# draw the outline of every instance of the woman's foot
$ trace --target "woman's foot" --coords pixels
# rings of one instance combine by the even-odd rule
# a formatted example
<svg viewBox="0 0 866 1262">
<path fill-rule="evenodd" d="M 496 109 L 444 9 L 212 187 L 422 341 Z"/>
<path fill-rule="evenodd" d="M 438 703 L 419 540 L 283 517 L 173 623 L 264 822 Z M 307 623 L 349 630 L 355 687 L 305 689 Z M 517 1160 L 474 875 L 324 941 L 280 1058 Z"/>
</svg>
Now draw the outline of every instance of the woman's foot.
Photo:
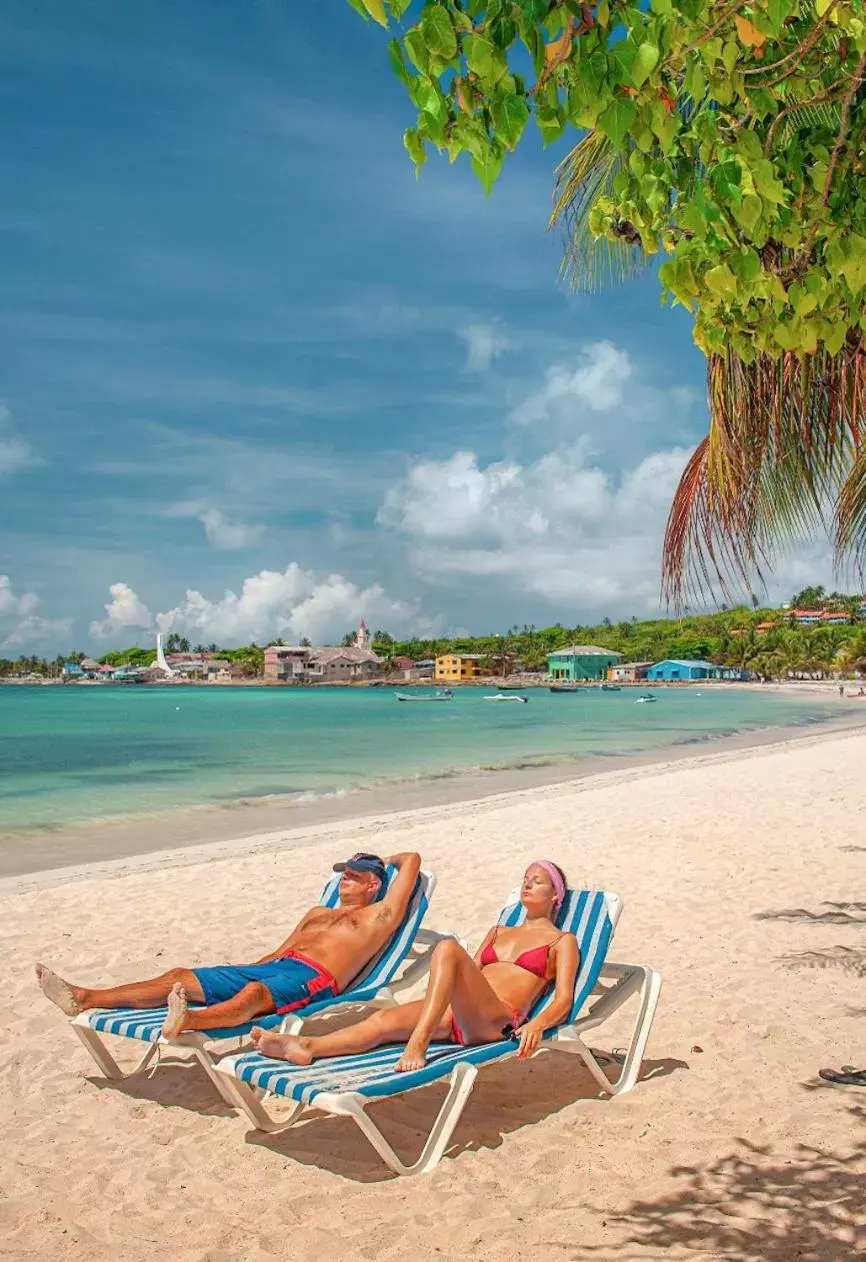
<svg viewBox="0 0 866 1262">
<path fill-rule="evenodd" d="M 168 1038 L 177 1037 L 182 1031 L 187 1019 L 188 1005 L 186 991 L 181 983 L 177 982 L 172 988 L 168 996 L 167 1002 L 168 1012 L 162 1031 L 163 1036 Z"/>
<path fill-rule="evenodd" d="M 251 1042 L 261 1054 L 269 1057 L 286 1060 L 296 1065 L 307 1066 L 314 1060 L 311 1039 L 291 1035 L 287 1035 L 265 1030 L 260 1027 L 253 1027 L 250 1033 Z"/>
<path fill-rule="evenodd" d="M 410 1072 L 422 1069 L 426 1062 L 426 1056 L 430 1040 L 413 1036 L 407 1043 L 403 1054 L 396 1066 L 397 1072 Z"/>
<path fill-rule="evenodd" d="M 35 967 L 38 983 L 46 997 L 56 1005 L 68 1016 L 72 1017 L 78 1015 L 82 1010 L 82 1005 L 76 993 L 77 989 L 73 987 L 48 968 L 41 963 L 37 963 Z"/>
</svg>

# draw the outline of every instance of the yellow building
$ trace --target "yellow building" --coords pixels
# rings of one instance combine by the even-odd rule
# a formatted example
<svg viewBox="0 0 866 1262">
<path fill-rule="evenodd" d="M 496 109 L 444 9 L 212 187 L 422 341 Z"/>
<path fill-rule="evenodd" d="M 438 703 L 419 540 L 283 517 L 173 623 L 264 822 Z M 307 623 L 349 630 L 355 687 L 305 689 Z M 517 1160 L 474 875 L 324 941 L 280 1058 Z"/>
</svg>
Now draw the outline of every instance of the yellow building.
<svg viewBox="0 0 866 1262">
<path fill-rule="evenodd" d="M 478 664 L 483 660 L 482 656 L 469 654 L 450 654 L 437 657 L 435 661 L 435 672 L 434 677 L 436 681 L 452 683 L 468 681 L 478 678 L 489 676 L 491 672 Z"/>
</svg>

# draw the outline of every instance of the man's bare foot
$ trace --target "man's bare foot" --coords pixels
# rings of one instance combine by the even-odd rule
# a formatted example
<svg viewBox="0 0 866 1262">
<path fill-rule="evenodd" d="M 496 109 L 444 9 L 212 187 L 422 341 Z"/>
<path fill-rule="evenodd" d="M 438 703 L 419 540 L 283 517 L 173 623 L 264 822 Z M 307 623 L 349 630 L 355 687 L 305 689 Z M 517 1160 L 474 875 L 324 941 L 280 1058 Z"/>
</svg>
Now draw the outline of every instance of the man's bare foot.
<svg viewBox="0 0 866 1262">
<path fill-rule="evenodd" d="M 408 1072 L 422 1069 L 426 1062 L 426 1055 L 429 1044 L 428 1040 L 413 1037 L 407 1043 L 403 1054 L 396 1066 L 397 1072 Z"/>
<path fill-rule="evenodd" d="M 54 972 L 41 963 L 37 963 L 35 967 L 38 982 L 45 996 L 57 1006 L 68 1016 L 77 1016 L 82 1010 L 82 1006 L 75 994 L 74 989 Z"/>
<path fill-rule="evenodd" d="M 181 983 L 177 982 L 172 988 L 167 999 L 168 1013 L 162 1029 L 163 1036 L 171 1038 L 181 1034 L 187 1018 L 188 1006 L 186 991 Z"/>
<path fill-rule="evenodd" d="M 266 1056 L 289 1061 L 297 1065 L 307 1066 L 314 1060 L 311 1039 L 268 1031 L 254 1026 L 250 1034 L 251 1040 L 259 1052 Z"/>
</svg>

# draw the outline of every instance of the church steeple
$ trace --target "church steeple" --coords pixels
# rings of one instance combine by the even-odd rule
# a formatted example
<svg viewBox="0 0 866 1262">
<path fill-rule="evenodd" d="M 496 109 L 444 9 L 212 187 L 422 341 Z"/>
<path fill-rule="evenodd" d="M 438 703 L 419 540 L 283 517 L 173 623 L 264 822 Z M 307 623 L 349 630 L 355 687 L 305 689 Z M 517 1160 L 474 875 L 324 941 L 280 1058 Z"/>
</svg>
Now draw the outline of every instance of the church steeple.
<svg viewBox="0 0 866 1262">
<path fill-rule="evenodd" d="M 362 649 L 369 649 L 370 645 L 370 636 L 364 619 L 362 616 L 355 639 L 355 647 Z"/>
</svg>

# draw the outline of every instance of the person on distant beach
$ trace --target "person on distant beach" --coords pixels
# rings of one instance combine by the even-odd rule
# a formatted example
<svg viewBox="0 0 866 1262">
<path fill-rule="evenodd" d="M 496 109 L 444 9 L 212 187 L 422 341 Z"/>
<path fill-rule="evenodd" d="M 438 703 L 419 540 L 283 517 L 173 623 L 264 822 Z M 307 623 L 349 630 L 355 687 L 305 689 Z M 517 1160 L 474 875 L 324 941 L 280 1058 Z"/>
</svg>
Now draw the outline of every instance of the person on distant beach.
<svg viewBox="0 0 866 1262">
<path fill-rule="evenodd" d="M 341 875 L 338 908 L 317 906 L 308 911 L 279 948 L 253 964 L 196 968 L 176 967 L 153 979 L 105 989 L 96 989 L 69 984 L 41 963 L 36 965 L 37 979 L 45 995 L 69 1016 L 94 1008 L 151 1008 L 168 1003 L 168 1014 L 162 1031 L 170 1038 L 185 1032 L 236 1026 L 261 1015 L 297 1011 L 317 997 L 340 993 L 380 950 L 400 924 L 406 912 L 420 868 L 420 855 L 408 852 L 385 859 L 363 852 L 333 866 Z M 383 897 L 388 864 L 399 869 Z"/>
<path fill-rule="evenodd" d="M 495 926 L 488 932 L 473 959 L 453 938 L 440 941 L 433 951 L 426 998 L 377 1012 L 353 1026 L 316 1037 L 282 1035 L 254 1027 L 250 1035 L 254 1044 L 263 1054 L 306 1066 L 317 1058 L 364 1053 L 381 1045 L 406 1042 L 406 1048 L 396 1068 L 407 1071 L 422 1069 L 430 1041 L 446 1041 L 466 1045 L 519 1038 L 519 1057 L 528 1057 L 538 1049 L 545 1030 L 559 1023 L 570 1010 L 580 955 L 574 934 L 560 932 L 555 923 L 566 894 L 567 882 L 562 870 L 551 861 L 539 860 L 531 863 L 523 878 L 520 898 L 526 913 L 524 923 L 514 928 Z M 551 985 L 555 989 L 551 1004 L 529 1021 L 526 1016 L 542 992 Z"/>
</svg>

